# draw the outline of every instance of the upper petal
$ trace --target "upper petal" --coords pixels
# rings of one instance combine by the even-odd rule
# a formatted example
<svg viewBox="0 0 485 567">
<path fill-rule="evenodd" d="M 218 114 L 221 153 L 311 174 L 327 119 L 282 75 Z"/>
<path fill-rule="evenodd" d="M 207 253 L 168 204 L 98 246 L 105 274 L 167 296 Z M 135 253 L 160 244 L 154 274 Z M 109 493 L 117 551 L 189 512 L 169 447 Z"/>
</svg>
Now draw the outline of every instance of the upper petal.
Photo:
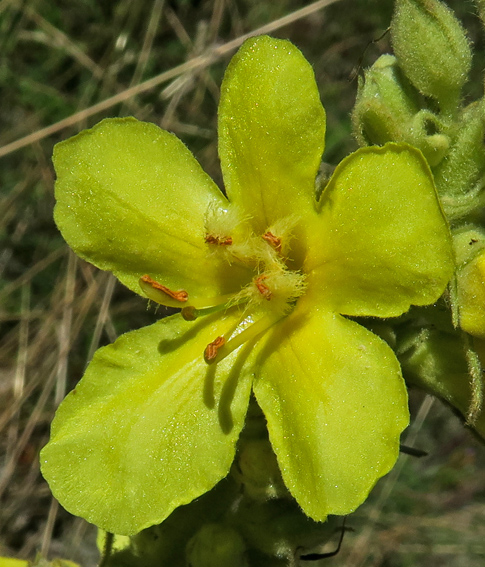
<svg viewBox="0 0 485 567">
<path fill-rule="evenodd" d="M 132 118 L 104 120 L 93 128 L 57 145 L 54 154 L 54 161 L 57 174 L 55 220 L 65 239 L 77 254 L 102 269 L 110 270 L 129 288 L 140 294 L 138 279 L 145 273 L 172 289 L 184 288 L 198 295 L 216 295 L 233 289 L 230 275 L 235 278 L 234 270 L 223 270 L 217 257 L 208 258 L 204 224 L 207 208 L 227 208 L 228 202 L 214 183 L 203 171 L 189 150 L 173 135 L 150 123 L 139 122 Z"/>
<path fill-rule="evenodd" d="M 321 299 L 334 310 L 346 315 L 387 317 L 400 315 L 412 305 L 423 305 L 435 302 L 443 292 L 453 272 L 453 260 L 450 233 L 435 190 L 431 172 L 420 152 L 407 145 L 390 143 L 382 147 L 363 148 L 344 159 L 336 169 L 321 198 L 321 223 L 307 268 L 311 273 L 309 284 L 319 292 Z"/>
<path fill-rule="evenodd" d="M 355 510 L 365 499 L 377 480 L 391 469 L 398 455 L 400 434 L 408 423 L 407 394 L 398 363 L 391 349 L 379 338 L 358 324 L 311 306 L 306 297 L 301 299 L 295 312 L 275 328 L 263 351 L 262 366 L 253 387 L 256 398 L 266 417 L 272 446 L 276 454 L 285 483 L 306 514 L 317 521 L 323 521 L 328 514 L 345 515 Z"/>
<path fill-rule="evenodd" d="M 312 68 L 297 48 L 287 41 L 262 36 L 247 40 L 230 62 L 225 74 L 221 90 L 221 99 L 219 109 L 219 154 L 227 193 L 231 201 L 238 204 L 251 218 L 256 232 L 262 233 L 277 220 L 294 213 L 299 214 L 310 208 L 314 209 L 315 180 L 324 146 L 325 124 L 325 113 L 321 104 Z"/>
<path fill-rule="evenodd" d="M 199 323 L 187 323 L 178 314 L 150 326 L 124 335 L 113 344 L 98 350 L 81 381 L 60 405 L 52 425 L 51 439 L 41 453 L 42 472 L 56 497 L 65 508 L 110 532 L 121 534 L 133 534 L 151 525 L 160 523 L 178 506 L 188 503 L 209 490 L 228 473 L 234 456 L 236 442 L 244 422 L 251 386 L 250 374 L 239 364 L 234 364 L 234 354 L 215 366 L 208 366 L 202 358 L 205 346 L 237 321 L 239 316 L 206 319 Z"/>
</svg>

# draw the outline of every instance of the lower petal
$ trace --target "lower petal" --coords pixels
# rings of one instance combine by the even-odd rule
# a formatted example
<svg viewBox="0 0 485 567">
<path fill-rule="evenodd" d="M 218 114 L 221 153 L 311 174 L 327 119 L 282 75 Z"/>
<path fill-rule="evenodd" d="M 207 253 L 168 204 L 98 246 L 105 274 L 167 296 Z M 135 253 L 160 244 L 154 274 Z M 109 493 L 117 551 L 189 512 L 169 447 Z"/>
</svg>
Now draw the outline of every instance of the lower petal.
<svg viewBox="0 0 485 567">
<path fill-rule="evenodd" d="M 272 445 L 277 457 L 285 483 L 306 514 L 315 520 L 322 521 L 330 514 L 344 515 L 354 511 L 365 499 L 377 480 L 392 468 L 398 456 L 400 434 L 408 423 L 407 393 L 397 360 L 387 344 L 363 327 L 340 316 L 318 311 L 305 311 L 301 299 L 297 310 L 276 327 L 261 353 L 262 367 L 253 387 L 258 402 L 266 417 Z"/>
<path fill-rule="evenodd" d="M 113 344 L 98 351 L 78 386 L 70 393 L 59 408 L 52 426 L 51 439 L 41 454 L 42 472 L 56 497 L 65 508 L 110 532 L 129 535 L 162 521 L 177 507 L 191 501 L 209 490 L 227 474 L 233 460 L 236 442 L 244 422 L 251 386 L 250 374 L 243 366 L 242 358 L 232 355 L 217 365 L 208 366 L 203 359 L 204 347 L 217 336 L 222 334 L 235 323 L 236 315 L 207 319 L 199 323 L 187 323 L 177 314 L 139 330 L 123 335 Z"/>
</svg>

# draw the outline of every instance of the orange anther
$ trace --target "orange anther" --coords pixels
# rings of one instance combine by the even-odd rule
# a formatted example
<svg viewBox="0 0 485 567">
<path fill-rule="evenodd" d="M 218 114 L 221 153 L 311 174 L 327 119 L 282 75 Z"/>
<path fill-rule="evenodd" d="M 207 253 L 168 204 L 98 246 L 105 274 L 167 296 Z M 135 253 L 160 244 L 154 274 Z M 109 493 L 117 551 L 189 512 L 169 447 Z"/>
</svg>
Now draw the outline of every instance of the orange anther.
<svg viewBox="0 0 485 567">
<path fill-rule="evenodd" d="M 141 277 L 141 281 L 150 285 L 154 289 L 162 292 L 179 302 L 186 302 L 188 299 L 188 293 L 184 290 L 174 291 L 152 279 L 149 275 L 145 275 Z"/>
<path fill-rule="evenodd" d="M 270 300 L 272 296 L 272 292 L 266 284 L 262 283 L 263 280 L 267 279 L 268 275 L 262 274 L 255 279 L 254 282 L 258 290 L 263 296 L 266 300 Z"/>
<path fill-rule="evenodd" d="M 216 357 L 220 348 L 224 345 L 226 341 L 223 336 L 218 336 L 215 340 L 208 344 L 204 352 L 204 357 L 206 362 L 209 363 L 213 361 Z"/>
<path fill-rule="evenodd" d="M 262 237 L 279 255 L 281 252 L 282 243 L 281 238 L 280 238 L 274 235 L 270 232 L 269 231 L 262 235 Z"/>
<path fill-rule="evenodd" d="M 222 238 L 213 235 L 207 234 L 205 237 L 205 242 L 209 244 L 213 244 L 217 245 L 226 246 L 231 245 L 233 242 L 232 237 L 226 237 Z"/>
</svg>

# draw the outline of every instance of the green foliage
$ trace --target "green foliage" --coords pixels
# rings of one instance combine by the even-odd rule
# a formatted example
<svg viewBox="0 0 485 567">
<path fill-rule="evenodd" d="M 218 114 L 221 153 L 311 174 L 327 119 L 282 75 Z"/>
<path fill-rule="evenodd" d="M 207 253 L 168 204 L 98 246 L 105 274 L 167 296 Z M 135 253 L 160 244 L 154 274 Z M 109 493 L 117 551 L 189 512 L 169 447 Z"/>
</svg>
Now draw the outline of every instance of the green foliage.
<svg viewBox="0 0 485 567">
<path fill-rule="evenodd" d="M 356 135 L 361 144 L 406 141 L 419 147 L 429 162 L 444 211 L 451 225 L 455 258 L 455 272 L 448 291 L 449 319 L 444 328 L 435 328 L 435 310 L 429 309 L 414 313 L 414 319 L 406 319 L 404 330 L 396 324 L 397 348 L 407 381 L 434 393 L 455 407 L 480 435 L 484 435 L 483 391 L 484 387 L 483 368 L 485 361 L 483 342 L 485 335 L 485 264 L 483 258 L 485 219 L 483 214 L 485 199 L 485 98 L 465 104 L 462 94 L 470 70 L 471 56 L 469 42 L 461 25 L 451 10 L 438 0 L 397 0 L 391 31 L 396 57 L 383 56 L 365 74 L 365 80 L 360 83 L 353 119 Z"/>
</svg>

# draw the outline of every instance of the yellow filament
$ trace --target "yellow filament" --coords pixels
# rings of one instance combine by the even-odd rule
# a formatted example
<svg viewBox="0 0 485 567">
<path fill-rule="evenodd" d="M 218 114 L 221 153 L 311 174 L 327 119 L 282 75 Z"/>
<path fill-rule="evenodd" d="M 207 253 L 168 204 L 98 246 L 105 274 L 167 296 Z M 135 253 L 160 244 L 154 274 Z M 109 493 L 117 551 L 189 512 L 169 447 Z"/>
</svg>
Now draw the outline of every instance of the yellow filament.
<svg viewBox="0 0 485 567">
<path fill-rule="evenodd" d="M 218 363 L 246 342 L 255 338 L 264 332 L 280 320 L 284 316 L 281 314 L 270 313 L 265 315 L 259 320 L 252 324 L 228 341 L 226 339 L 228 333 L 222 337 L 224 340 L 217 350 L 217 355 L 211 359 L 205 361 L 209 364 L 214 363 Z"/>
<path fill-rule="evenodd" d="M 193 307 L 197 311 L 202 311 L 211 308 L 219 307 L 224 308 L 229 301 L 234 297 L 234 293 L 230 294 L 226 294 L 210 298 L 190 299 L 188 303 L 187 307 Z M 206 314 L 205 312 L 200 314 Z"/>
</svg>

